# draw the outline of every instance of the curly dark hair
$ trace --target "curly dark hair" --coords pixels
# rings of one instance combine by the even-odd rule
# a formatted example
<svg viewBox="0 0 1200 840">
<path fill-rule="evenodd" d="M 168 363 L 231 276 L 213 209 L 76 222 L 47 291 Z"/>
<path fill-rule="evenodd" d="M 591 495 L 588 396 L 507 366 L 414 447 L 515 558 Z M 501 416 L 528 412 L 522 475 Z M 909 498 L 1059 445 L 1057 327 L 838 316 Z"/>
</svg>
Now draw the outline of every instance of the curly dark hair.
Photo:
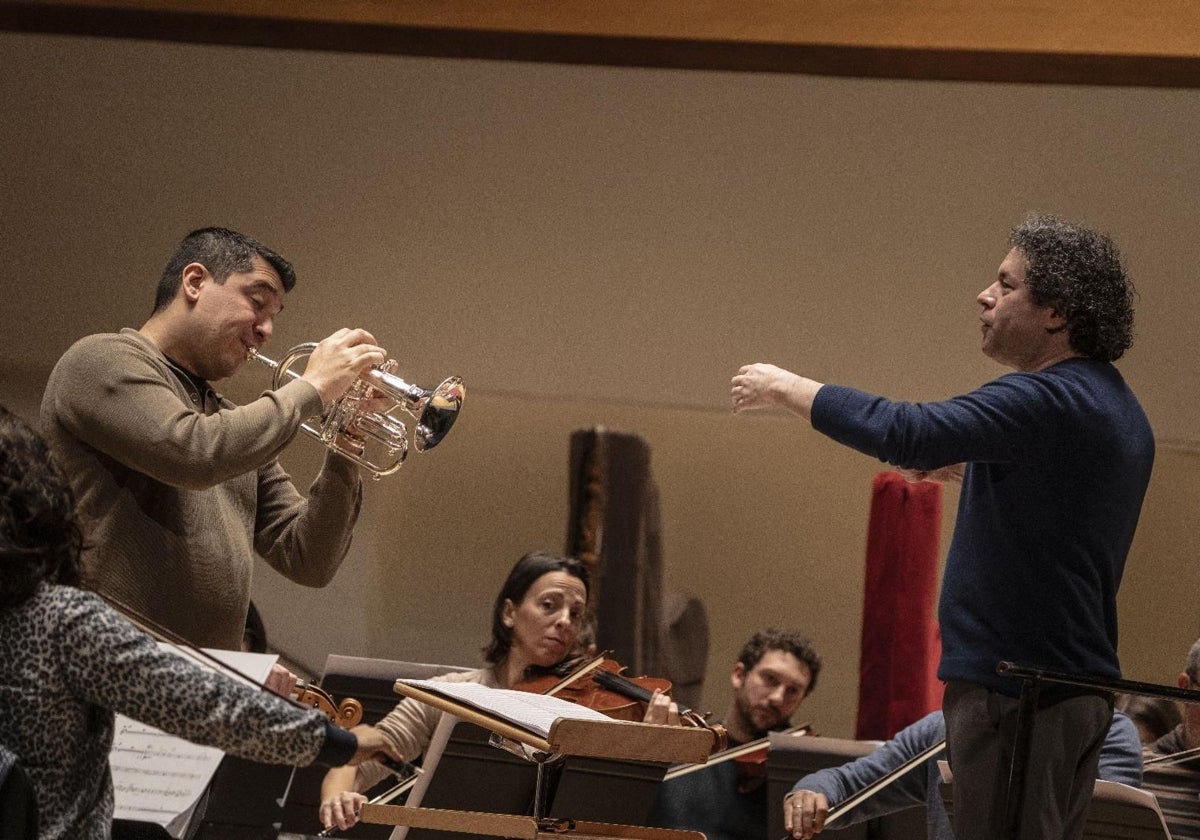
<svg viewBox="0 0 1200 840">
<path fill-rule="evenodd" d="M 1035 305 L 1052 307 L 1064 318 L 1071 348 L 1083 356 L 1109 362 L 1119 359 L 1132 344 L 1133 306 L 1134 288 L 1122 265 L 1118 251 L 1111 239 L 1105 235 L 1050 216 L 1031 216 L 1011 232 L 1009 243 L 1028 259 L 1027 284 Z"/>
<path fill-rule="evenodd" d="M 807 691 L 808 695 L 815 689 L 822 664 L 822 660 L 813 647 L 811 640 L 798 632 L 773 628 L 768 628 L 754 634 L 744 645 L 737 660 L 744 666 L 745 673 L 749 673 L 758 663 L 766 653 L 772 650 L 780 650 L 791 654 L 807 665 L 811 673 L 811 679 Z"/>
<path fill-rule="evenodd" d="M 0 405 L 0 610 L 16 606 L 28 599 L 42 581 L 79 585 L 81 577 L 80 556 L 82 537 L 74 512 L 74 498 L 66 479 L 51 458 L 45 443 L 30 425 Z"/>
<path fill-rule="evenodd" d="M 512 646 L 513 630 L 503 624 L 505 601 L 510 600 L 515 604 L 521 604 L 531 586 L 544 574 L 560 570 L 577 578 L 583 583 L 585 590 L 590 590 L 588 570 L 579 560 L 541 551 L 532 551 L 520 558 L 511 570 L 494 603 L 492 622 L 492 638 L 484 652 L 485 661 L 494 664 L 501 662 L 508 654 Z"/>
</svg>

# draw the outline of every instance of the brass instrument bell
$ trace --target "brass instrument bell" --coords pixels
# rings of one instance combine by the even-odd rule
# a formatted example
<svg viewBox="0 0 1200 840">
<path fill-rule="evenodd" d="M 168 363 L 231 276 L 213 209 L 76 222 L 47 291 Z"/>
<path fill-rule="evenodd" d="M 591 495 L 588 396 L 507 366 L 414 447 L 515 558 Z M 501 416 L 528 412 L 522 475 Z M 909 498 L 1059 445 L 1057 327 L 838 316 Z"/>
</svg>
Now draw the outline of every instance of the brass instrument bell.
<svg viewBox="0 0 1200 840">
<path fill-rule="evenodd" d="M 320 440 L 324 445 L 362 467 L 375 479 L 395 472 L 403 465 L 409 446 L 406 424 L 392 413 L 400 409 L 417 422 L 412 441 L 418 452 L 424 452 L 441 442 L 456 420 L 465 396 L 465 387 L 459 377 L 449 377 L 434 389 L 427 390 L 408 383 L 394 373 L 395 361 L 390 359 L 386 364 L 367 368 L 315 423 L 316 417 L 302 423 L 301 429 Z M 272 388 L 279 388 L 286 377 L 300 378 L 301 374 L 291 369 L 300 361 L 309 357 L 317 346 L 314 341 L 294 346 L 277 362 L 252 349 L 247 356 L 274 369 Z M 383 411 L 372 408 L 377 391 L 393 404 Z M 379 457 L 373 453 L 378 447 L 383 452 Z"/>
</svg>

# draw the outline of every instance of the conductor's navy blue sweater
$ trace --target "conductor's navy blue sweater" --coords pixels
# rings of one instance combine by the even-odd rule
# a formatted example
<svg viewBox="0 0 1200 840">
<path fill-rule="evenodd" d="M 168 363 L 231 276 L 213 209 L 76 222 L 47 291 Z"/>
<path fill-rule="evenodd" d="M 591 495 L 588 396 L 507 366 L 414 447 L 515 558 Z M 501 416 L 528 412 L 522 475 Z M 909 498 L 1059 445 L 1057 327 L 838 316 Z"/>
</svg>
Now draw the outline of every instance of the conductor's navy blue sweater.
<svg viewBox="0 0 1200 840">
<path fill-rule="evenodd" d="M 966 462 L 953 539 L 947 560 L 938 612 L 943 649 L 938 678 L 975 682 L 1013 697 L 1020 693 L 1019 681 L 995 673 L 999 661 L 1093 676 L 1119 677 L 1116 597 L 1153 464 L 1154 442 L 1150 425 L 1137 400 L 1112 364 L 1075 357 L 1038 372 L 1009 373 L 969 394 L 934 403 L 894 402 L 845 387 L 826 385 L 819 390 L 812 408 L 812 426 L 837 441 L 899 467 L 928 470 Z M 1047 685 L 1042 695 L 1050 697 L 1065 690 Z"/>
</svg>

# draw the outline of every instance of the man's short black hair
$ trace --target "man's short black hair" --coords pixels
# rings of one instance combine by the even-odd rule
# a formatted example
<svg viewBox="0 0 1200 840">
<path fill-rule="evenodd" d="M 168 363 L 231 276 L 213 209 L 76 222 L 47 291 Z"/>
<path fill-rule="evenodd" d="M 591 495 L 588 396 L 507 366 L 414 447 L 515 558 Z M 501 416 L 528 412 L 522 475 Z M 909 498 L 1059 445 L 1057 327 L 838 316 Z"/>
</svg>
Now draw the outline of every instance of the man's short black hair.
<svg viewBox="0 0 1200 840">
<path fill-rule="evenodd" d="M 185 237 L 169 260 L 158 282 L 154 307 L 155 312 L 165 309 L 174 298 L 180 286 L 183 269 L 192 262 L 203 264 L 217 283 L 222 285 L 234 272 L 250 272 L 253 267 L 252 258 L 257 256 L 267 263 L 279 276 L 286 294 L 294 287 L 296 279 L 294 269 L 287 260 L 261 243 L 238 232 L 219 227 L 209 227 L 193 231 Z"/>
</svg>

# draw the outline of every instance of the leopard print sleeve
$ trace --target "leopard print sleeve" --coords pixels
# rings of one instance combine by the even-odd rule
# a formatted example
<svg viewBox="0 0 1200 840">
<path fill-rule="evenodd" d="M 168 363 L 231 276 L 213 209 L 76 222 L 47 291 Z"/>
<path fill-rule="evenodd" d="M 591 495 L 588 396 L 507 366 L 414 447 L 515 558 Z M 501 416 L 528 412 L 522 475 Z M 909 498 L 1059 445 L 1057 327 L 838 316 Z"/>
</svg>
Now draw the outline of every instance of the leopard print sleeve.
<svg viewBox="0 0 1200 840">
<path fill-rule="evenodd" d="M 56 629 L 64 682 L 78 697 L 199 744 L 216 747 L 241 757 L 260 762 L 306 765 L 314 760 L 325 738 L 326 720 L 319 712 L 297 708 L 283 699 L 208 670 L 175 653 L 163 649 L 93 594 L 76 590 L 63 599 L 63 613 Z"/>
</svg>

